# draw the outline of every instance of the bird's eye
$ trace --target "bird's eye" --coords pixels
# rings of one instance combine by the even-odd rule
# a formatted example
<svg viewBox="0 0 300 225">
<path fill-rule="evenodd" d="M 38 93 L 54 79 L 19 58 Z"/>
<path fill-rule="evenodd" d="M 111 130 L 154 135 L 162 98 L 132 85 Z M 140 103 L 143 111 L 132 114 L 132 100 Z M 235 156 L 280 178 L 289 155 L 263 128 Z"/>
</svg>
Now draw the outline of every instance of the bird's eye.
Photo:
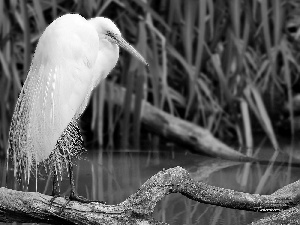
<svg viewBox="0 0 300 225">
<path fill-rule="evenodd" d="M 117 34 L 114 33 L 110 31 L 107 31 L 106 35 L 108 39 L 112 42 L 117 44 L 118 43 L 118 39 L 116 37 Z"/>
</svg>

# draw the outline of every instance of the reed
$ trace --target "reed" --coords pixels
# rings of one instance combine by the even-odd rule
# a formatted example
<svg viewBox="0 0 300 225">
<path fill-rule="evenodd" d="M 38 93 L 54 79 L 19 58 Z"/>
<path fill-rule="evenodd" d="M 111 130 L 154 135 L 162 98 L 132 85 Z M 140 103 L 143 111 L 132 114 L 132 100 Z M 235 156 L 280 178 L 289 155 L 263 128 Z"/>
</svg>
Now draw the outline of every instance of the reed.
<svg viewBox="0 0 300 225">
<path fill-rule="evenodd" d="M 280 148 L 277 142 L 272 115 L 278 100 L 292 102 L 293 86 L 297 80 L 300 68 L 297 64 L 297 55 L 294 49 L 294 43 L 289 40 L 285 27 L 295 8 L 295 1 L 265 0 L 246 1 L 242 5 L 239 0 L 228 1 L 216 0 L 186 1 L 182 0 L 172 1 L 142 1 L 138 0 L 124 1 L 82 1 L 51 0 L 17 1 L 9 0 L 0 2 L 0 108 L 0 149 L 6 149 L 9 123 L 18 95 L 27 73 L 34 48 L 41 33 L 47 25 L 58 16 L 71 12 L 80 14 L 86 17 L 105 16 L 114 20 L 127 40 L 135 46 L 150 63 L 150 73 L 135 60 L 130 58 L 123 52 L 117 67 L 108 78 L 127 87 L 127 91 L 123 109 L 117 109 L 109 103 L 104 104 L 106 98 L 112 97 L 104 90 L 96 89 L 91 101 L 91 128 L 98 143 L 112 147 L 114 136 L 121 137 L 121 146 L 125 148 L 133 144 L 138 149 L 141 129 L 140 119 L 142 100 L 150 101 L 155 106 L 181 118 L 191 121 L 210 130 L 218 137 L 225 140 L 238 138 L 240 146 L 247 146 L 245 140 L 252 140 L 253 128 L 243 128 L 244 125 L 251 126 L 258 123 L 270 140 L 276 150 Z M 135 110 L 133 115 L 130 114 L 131 96 L 132 92 L 136 95 Z M 292 119 L 290 123 L 292 135 L 294 132 L 293 120 L 294 116 L 292 106 L 288 111 Z M 267 102 L 265 96 L 269 96 Z"/>
</svg>

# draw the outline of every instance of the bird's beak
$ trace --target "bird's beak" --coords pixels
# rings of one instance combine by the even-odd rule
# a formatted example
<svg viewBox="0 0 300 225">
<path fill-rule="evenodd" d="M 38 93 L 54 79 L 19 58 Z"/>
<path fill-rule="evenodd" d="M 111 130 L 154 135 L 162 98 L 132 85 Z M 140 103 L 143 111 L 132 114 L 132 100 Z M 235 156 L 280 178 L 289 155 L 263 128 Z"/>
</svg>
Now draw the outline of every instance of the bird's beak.
<svg viewBox="0 0 300 225">
<path fill-rule="evenodd" d="M 140 53 L 133 48 L 130 44 L 123 39 L 121 35 L 120 35 L 109 33 L 110 39 L 111 37 L 116 44 L 124 49 L 134 56 L 143 63 L 147 66 L 149 66 L 146 60 L 142 57 Z"/>
</svg>

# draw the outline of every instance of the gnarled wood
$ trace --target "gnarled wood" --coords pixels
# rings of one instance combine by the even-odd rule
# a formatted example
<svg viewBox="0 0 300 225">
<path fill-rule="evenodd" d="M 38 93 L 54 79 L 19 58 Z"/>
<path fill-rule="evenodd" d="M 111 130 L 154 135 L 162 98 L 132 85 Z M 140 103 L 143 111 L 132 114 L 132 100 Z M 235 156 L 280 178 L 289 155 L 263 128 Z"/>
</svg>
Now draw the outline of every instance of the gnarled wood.
<svg viewBox="0 0 300 225">
<path fill-rule="evenodd" d="M 132 195 L 123 202 L 117 205 L 107 205 L 99 203 L 91 203 L 87 204 L 72 201 L 68 203 L 66 199 L 60 197 L 55 199 L 51 205 L 50 202 L 52 197 L 38 193 L 14 191 L 4 188 L 0 188 L 0 221 L 7 222 L 17 221 L 20 222 L 35 222 L 73 224 L 165 224 L 155 220 L 151 217 L 157 202 L 170 193 L 180 193 L 189 198 L 202 203 L 217 205 L 230 208 L 262 212 L 279 211 L 294 207 L 300 202 L 300 192 L 296 191 L 299 183 L 296 182 L 276 192 L 272 195 L 262 195 L 245 193 L 213 186 L 200 182 L 194 181 L 186 170 L 180 167 L 176 167 L 167 170 L 161 171 L 149 179 Z"/>
</svg>

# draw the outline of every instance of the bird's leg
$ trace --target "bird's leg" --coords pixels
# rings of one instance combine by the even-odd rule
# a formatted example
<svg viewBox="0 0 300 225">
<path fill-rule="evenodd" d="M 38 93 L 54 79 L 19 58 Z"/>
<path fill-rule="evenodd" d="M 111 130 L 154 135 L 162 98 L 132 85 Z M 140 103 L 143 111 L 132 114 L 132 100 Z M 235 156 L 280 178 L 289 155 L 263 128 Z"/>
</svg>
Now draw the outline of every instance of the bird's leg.
<svg viewBox="0 0 300 225">
<path fill-rule="evenodd" d="M 50 194 L 54 197 L 56 197 L 60 196 L 60 191 L 58 177 L 57 172 L 54 168 L 53 175 L 53 179 L 52 194 Z"/>
<path fill-rule="evenodd" d="M 70 182 L 71 190 L 69 198 L 71 200 L 78 201 L 83 203 L 98 202 L 104 204 L 106 203 L 102 201 L 100 201 L 90 200 L 81 196 L 78 195 L 75 190 L 74 174 L 73 171 L 73 165 L 70 159 L 69 164 L 69 170 Z"/>
<path fill-rule="evenodd" d="M 58 178 L 57 171 L 53 166 L 53 180 L 52 193 L 51 195 L 53 196 L 51 200 L 50 201 L 50 205 L 52 205 L 52 204 L 57 197 L 60 197 L 60 191 Z"/>
<path fill-rule="evenodd" d="M 92 201 L 90 200 L 78 195 L 75 190 L 75 185 L 73 169 L 73 165 L 70 159 L 69 164 L 69 169 L 70 183 L 71 189 L 69 199 L 72 200 L 78 201 L 83 203 L 87 203 Z"/>
</svg>

